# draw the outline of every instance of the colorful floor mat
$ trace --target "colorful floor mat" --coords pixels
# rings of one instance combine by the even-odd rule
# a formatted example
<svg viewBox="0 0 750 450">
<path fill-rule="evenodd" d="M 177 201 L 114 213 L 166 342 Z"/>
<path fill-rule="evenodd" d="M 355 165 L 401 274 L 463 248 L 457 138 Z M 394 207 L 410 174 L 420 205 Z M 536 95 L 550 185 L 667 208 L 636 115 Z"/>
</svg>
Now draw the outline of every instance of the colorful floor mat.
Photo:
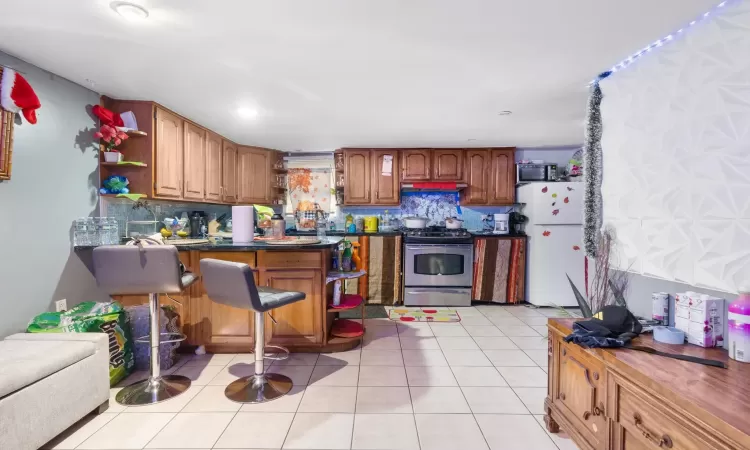
<svg viewBox="0 0 750 450">
<path fill-rule="evenodd" d="M 390 310 L 389 319 L 393 321 L 414 322 L 460 322 L 460 317 L 455 310 L 447 308 L 412 308 L 396 307 Z"/>
</svg>

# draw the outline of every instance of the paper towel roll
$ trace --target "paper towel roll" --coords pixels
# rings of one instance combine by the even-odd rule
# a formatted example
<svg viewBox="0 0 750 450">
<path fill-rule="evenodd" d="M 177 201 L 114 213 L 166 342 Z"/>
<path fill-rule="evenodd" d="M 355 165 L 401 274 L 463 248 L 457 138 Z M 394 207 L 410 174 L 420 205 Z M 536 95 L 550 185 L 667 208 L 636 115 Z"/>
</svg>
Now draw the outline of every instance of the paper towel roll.
<svg viewBox="0 0 750 450">
<path fill-rule="evenodd" d="M 254 237 L 254 206 L 232 206 L 232 235 L 233 243 L 248 243 L 253 241 Z"/>
</svg>

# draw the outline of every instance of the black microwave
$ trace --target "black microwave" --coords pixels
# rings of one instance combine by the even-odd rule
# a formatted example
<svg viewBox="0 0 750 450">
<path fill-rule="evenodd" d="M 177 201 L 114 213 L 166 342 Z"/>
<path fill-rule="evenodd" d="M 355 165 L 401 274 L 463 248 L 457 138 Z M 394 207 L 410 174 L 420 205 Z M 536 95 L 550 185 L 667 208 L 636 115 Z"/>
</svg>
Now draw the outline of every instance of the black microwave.
<svg viewBox="0 0 750 450">
<path fill-rule="evenodd" d="M 557 169 L 557 164 L 517 164 L 516 169 L 516 183 L 537 182 L 543 182 L 556 181 L 558 180 Z"/>
</svg>

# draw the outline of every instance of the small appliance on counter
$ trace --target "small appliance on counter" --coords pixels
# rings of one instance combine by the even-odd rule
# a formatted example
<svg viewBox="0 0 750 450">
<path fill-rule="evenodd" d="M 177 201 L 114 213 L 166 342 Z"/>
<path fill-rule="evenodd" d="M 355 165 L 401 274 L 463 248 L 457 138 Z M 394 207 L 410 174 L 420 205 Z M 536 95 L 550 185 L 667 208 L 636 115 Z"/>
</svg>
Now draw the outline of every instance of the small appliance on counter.
<svg viewBox="0 0 750 450">
<path fill-rule="evenodd" d="M 190 238 L 199 238 L 204 237 L 207 233 L 207 224 L 206 213 L 203 211 L 193 211 L 190 217 Z"/>
<path fill-rule="evenodd" d="M 557 164 L 536 164 L 532 163 L 530 164 L 520 163 L 516 165 L 516 183 L 543 182 L 550 182 L 558 180 L 557 168 Z"/>
<path fill-rule="evenodd" d="M 514 211 L 509 213 L 509 223 L 510 233 L 513 234 L 520 235 L 525 233 L 524 226 L 528 221 L 528 217 L 520 213 Z"/>
<path fill-rule="evenodd" d="M 509 234 L 510 230 L 510 214 L 506 213 L 495 213 L 494 216 L 494 228 L 492 232 L 493 234 L 502 235 Z"/>
</svg>

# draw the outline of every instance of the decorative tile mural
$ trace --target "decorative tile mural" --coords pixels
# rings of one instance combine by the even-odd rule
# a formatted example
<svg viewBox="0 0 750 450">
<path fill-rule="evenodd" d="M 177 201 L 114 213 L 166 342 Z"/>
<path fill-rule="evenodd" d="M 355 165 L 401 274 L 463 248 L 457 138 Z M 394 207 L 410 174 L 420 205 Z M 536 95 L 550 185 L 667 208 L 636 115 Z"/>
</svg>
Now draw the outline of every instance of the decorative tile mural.
<svg viewBox="0 0 750 450">
<path fill-rule="evenodd" d="M 458 205 L 458 192 L 402 192 L 401 197 L 401 206 L 400 210 L 402 216 L 414 216 L 430 218 L 429 225 L 443 225 L 447 217 L 460 217 L 460 209 Z"/>
<path fill-rule="evenodd" d="M 740 286 L 750 284 L 750 114 L 750 58 L 750 1 L 727 4 L 720 14 L 691 29 L 683 36 L 641 58 L 631 66 L 602 81 L 603 155 L 603 222 L 615 228 L 619 242 L 620 268 L 648 276 L 729 292 L 737 292 Z"/>
</svg>

